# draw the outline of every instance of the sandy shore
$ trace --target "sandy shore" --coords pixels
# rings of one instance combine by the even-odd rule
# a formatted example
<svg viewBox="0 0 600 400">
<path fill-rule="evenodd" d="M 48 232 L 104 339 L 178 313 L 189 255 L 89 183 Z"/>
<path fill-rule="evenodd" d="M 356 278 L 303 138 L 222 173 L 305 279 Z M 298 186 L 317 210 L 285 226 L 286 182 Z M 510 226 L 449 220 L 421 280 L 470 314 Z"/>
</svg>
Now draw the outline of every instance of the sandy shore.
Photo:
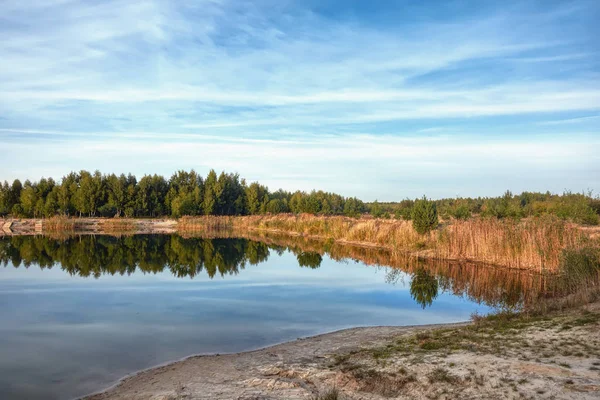
<svg viewBox="0 0 600 400">
<path fill-rule="evenodd" d="M 102 393 L 86 397 L 88 399 L 177 399 L 181 398 L 200 399 L 232 399 L 277 398 L 304 399 L 315 390 L 314 384 L 292 375 L 284 376 L 289 366 L 298 365 L 317 370 L 325 368 L 333 353 L 352 351 L 361 347 L 382 344 L 391 338 L 417 330 L 424 327 L 369 327 L 348 329 L 297 340 L 254 351 L 221 355 L 193 356 L 180 361 L 144 371 L 130 377 L 125 378 L 117 385 Z M 432 329 L 444 325 L 431 325 Z"/>
<path fill-rule="evenodd" d="M 525 398 L 592 399 L 600 398 L 600 302 L 584 308 L 544 317 L 511 316 L 469 323 L 439 326 L 355 328 L 298 340 L 255 351 L 228 355 L 199 356 L 141 372 L 125 379 L 107 391 L 87 397 L 91 400 L 117 399 L 312 399 L 336 386 L 342 399 L 427 398 L 453 399 L 488 398 Z"/>
</svg>

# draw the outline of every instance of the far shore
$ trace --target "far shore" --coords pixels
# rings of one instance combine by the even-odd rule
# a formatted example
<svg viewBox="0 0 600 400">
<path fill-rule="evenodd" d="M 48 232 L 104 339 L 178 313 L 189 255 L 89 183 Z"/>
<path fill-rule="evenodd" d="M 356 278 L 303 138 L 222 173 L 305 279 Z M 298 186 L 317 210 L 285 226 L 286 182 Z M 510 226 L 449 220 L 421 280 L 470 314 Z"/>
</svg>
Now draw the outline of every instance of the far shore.
<svg viewBox="0 0 600 400">
<path fill-rule="evenodd" d="M 84 397 L 89 400 L 154 399 L 313 399 L 337 387 L 341 399 L 512 398 L 594 399 L 600 395 L 600 302 L 543 317 L 528 317 L 521 315 L 493 317 L 468 323 L 417 326 L 352 328 L 285 343 L 258 350 L 234 354 L 193 356 L 176 362 L 145 370 L 124 378 L 107 390 Z"/>
<path fill-rule="evenodd" d="M 368 217 L 355 218 L 336 216 L 321 216 L 309 214 L 269 214 L 248 216 L 212 216 L 184 217 L 179 219 L 165 218 L 77 218 L 55 217 L 47 219 L 0 219 L 0 236 L 37 235 L 53 235 L 60 236 L 94 234 L 118 235 L 147 234 L 178 234 L 186 236 L 233 237 L 237 235 L 243 237 L 251 233 L 283 235 L 338 244 L 388 250 L 398 254 L 440 260 L 473 262 L 532 272 L 560 273 L 563 250 L 579 251 L 588 246 L 597 247 L 600 243 L 600 228 L 579 226 L 565 221 L 546 219 L 515 221 L 507 220 L 474 219 L 463 221 L 442 222 L 437 229 L 424 235 L 419 234 L 413 229 L 411 221 L 387 219 L 376 219 Z"/>
</svg>

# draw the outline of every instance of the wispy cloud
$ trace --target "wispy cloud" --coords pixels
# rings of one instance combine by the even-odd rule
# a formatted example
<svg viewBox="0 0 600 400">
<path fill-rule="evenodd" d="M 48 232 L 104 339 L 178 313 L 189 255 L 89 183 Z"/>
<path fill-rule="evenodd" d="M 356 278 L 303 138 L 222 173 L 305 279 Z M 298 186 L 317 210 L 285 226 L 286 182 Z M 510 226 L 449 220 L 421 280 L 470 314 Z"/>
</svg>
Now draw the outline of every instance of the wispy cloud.
<svg viewBox="0 0 600 400">
<path fill-rule="evenodd" d="M 545 121 L 539 122 L 540 125 L 551 125 L 580 124 L 584 123 L 593 122 L 600 120 L 600 115 L 595 115 L 591 116 L 587 116 L 583 117 L 571 118 L 557 120 Z"/>
<path fill-rule="evenodd" d="M 433 6 L 421 9 L 390 5 L 374 12 L 346 2 L 255 1 L 211 0 L 194 1 L 122 0 L 91 2 L 81 0 L 15 1 L 1 2 L 0 45 L 0 138 L 15 154 L 11 167 L 0 167 L 0 178 L 12 176 L 16 170 L 48 174 L 49 159 L 44 163 L 21 153 L 43 147 L 58 169 L 78 168 L 61 148 L 79 149 L 83 161 L 101 146 L 113 149 L 112 164 L 120 170 L 131 170 L 150 155 L 158 157 L 152 146 L 186 152 L 186 140 L 204 163 L 213 162 L 227 169 L 249 168 L 247 151 L 275 157 L 284 154 L 289 164 L 278 166 L 282 174 L 295 177 L 299 170 L 290 165 L 300 161 L 308 149 L 339 163 L 354 163 L 372 172 L 388 147 L 374 144 L 380 136 L 388 143 L 421 136 L 446 140 L 456 134 L 463 138 L 472 133 L 478 146 L 460 149 L 493 157 L 494 139 L 502 130 L 503 143 L 518 157 L 528 158 L 519 148 L 523 136 L 538 146 L 525 146 L 533 160 L 545 145 L 532 136 L 552 137 L 557 149 L 574 133 L 591 138 L 598 130 L 596 117 L 580 117 L 600 112 L 600 54 L 594 17 L 600 10 L 597 2 L 583 1 L 553 5 L 515 2 L 466 8 L 451 3 L 443 13 Z M 362 150 L 342 148 L 355 158 L 339 157 L 315 145 L 315 139 L 339 149 L 338 142 L 356 141 Z M 385 182 L 413 167 L 394 161 L 379 181 Z M 269 179 L 269 158 L 254 158 L 256 178 Z M 417 162 L 409 155 L 425 148 L 394 145 L 394 156 Z M 451 154 L 442 152 L 418 168 L 454 162 Z M 127 148 L 136 157 L 120 157 L 120 140 L 140 142 Z M 163 162 L 169 171 L 186 163 L 171 157 Z M 597 159 L 591 157 L 588 166 L 598 170 Z M 573 132 L 556 131 L 562 127 L 573 127 Z M 319 178 L 311 176 L 313 186 L 319 186 Z M 480 164 L 489 165 L 488 159 L 477 159 Z M 63 143 L 46 147 L 49 141 Z"/>
<path fill-rule="evenodd" d="M 598 176 L 593 170 L 600 164 L 600 138 L 589 134 L 571 135 L 568 142 L 563 141 L 561 135 L 525 136 L 518 140 L 500 138 L 490 139 L 484 136 L 410 136 L 355 134 L 339 136 L 306 135 L 300 140 L 267 140 L 195 135 L 182 135 L 164 132 L 160 136 L 172 138 L 167 142 L 161 141 L 159 145 L 145 135 L 120 137 L 112 135 L 103 135 L 93 140 L 82 141 L 78 138 L 54 142 L 46 141 L 42 147 L 32 140 L 28 143 L 5 143 L 5 163 L 13 166 L 10 177 L 38 177 L 41 170 L 45 176 L 61 176 L 72 170 L 97 168 L 107 172 L 120 172 L 123 164 L 129 165 L 129 170 L 137 174 L 160 173 L 168 176 L 176 169 L 195 169 L 204 173 L 210 168 L 238 171 L 250 180 L 260 180 L 274 189 L 280 187 L 290 190 L 319 188 L 370 199 L 394 199 L 419 196 L 425 193 L 432 196 L 455 195 L 496 195 L 506 189 L 563 191 L 567 182 L 575 191 L 599 186 Z"/>
</svg>

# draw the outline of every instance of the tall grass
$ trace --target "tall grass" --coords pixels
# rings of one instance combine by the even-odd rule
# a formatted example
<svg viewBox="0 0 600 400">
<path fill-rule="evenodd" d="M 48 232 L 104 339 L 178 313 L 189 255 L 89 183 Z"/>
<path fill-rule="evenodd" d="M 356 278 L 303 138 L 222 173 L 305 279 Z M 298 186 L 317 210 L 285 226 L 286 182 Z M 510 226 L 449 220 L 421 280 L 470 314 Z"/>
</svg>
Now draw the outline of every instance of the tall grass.
<svg viewBox="0 0 600 400">
<path fill-rule="evenodd" d="M 76 228 L 76 224 L 74 220 L 69 218 L 65 216 L 56 216 L 43 220 L 43 228 L 44 232 L 56 233 L 63 232 L 73 232 Z"/>
<path fill-rule="evenodd" d="M 119 233 L 131 233 L 136 231 L 136 225 L 135 220 L 115 218 L 111 219 L 100 219 L 100 228 L 102 232 Z"/>
<path fill-rule="evenodd" d="M 178 231 L 189 232 L 205 231 L 213 229 L 234 229 L 240 231 L 259 230 L 307 236 L 372 245 L 397 249 L 413 249 L 426 242 L 426 237 L 418 234 L 413 228 L 409 221 L 387 220 L 364 218 L 353 218 L 337 216 L 317 216 L 310 214 L 280 214 L 276 215 L 233 217 L 210 216 L 195 218 L 183 218 L 179 220 Z"/>
<path fill-rule="evenodd" d="M 214 217 L 186 218 L 179 221 L 178 228 L 179 232 L 200 232 L 215 229 L 226 229 L 238 232 L 246 232 L 255 230 L 335 240 L 334 241 L 381 247 L 396 251 L 417 252 L 421 256 L 443 259 L 465 260 L 489 263 L 514 268 L 533 270 L 539 272 L 559 272 L 563 251 L 567 249 L 576 250 L 589 246 L 600 247 L 596 240 L 591 239 L 589 234 L 577 226 L 559 219 L 550 217 L 536 218 L 521 221 L 478 218 L 463 221 L 457 220 L 425 235 L 417 234 L 410 221 L 361 218 L 357 219 L 337 216 L 326 217 L 307 214 L 296 215 L 288 214 L 236 217 Z"/>
<path fill-rule="evenodd" d="M 562 283 L 566 286 L 565 290 L 570 290 L 574 287 L 579 287 L 586 283 L 600 282 L 600 248 L 591 246 L 578 249 L 565 249 L 562 254 L 560 271 L 564 278 Z"/>
<path fill-rule="evenodd" d="M 179 219 L 177 225 L 177 231 L 184 233 L 207 232 L 216 231 L 226 231 L 233 228 L 233 217 L 223 216 L 210 216 L 194 217 L 186 216 Z M 236 218 L 242 218 L 241 216 Z"/>
<path fill-rule="evenodd" d="M 456 221 L 443 230 L 439 232 L 436 248 L 436 257 L 448 259 L 460 259 L 473 260 L 515 268 L 528 269 L 535 269 L 541 272 L 557 272 L 560 266 L 563 249 L 579 249 L 588 245 L 590 240 L 588 235 L 573 224 L 554 218 L 536 218 L 520 221 L 491 219 L 473 219 L 465 221 Z"/>
</svg>

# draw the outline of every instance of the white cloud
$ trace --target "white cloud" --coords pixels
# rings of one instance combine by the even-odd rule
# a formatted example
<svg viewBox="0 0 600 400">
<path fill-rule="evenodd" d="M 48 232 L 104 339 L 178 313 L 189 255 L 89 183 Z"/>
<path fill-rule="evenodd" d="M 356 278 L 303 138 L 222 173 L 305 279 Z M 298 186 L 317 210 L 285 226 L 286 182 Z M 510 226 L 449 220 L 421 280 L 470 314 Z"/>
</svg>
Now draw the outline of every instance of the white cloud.
<svg viewBox="0 0 600 400">
<path fill-rule="evenodd" d="M 528 184 L 543 190 L 599 185 L 592 171 L 599 170 L 596 117 L 573 117 L 600 111 L 600 79 L 597 40 L 581 29 L 593 3 L 541 8 L 511 2 L 493 12 L 449 15 L 443 22 L 402 15 L 395 25 L 324 16 L 306 8 L 303 2 L 277 2 L 118 0 L 91 3 L 82 0 L 21 2 L 3 1 L 0 49 L 0 141 L 7 159 L 0 168 L 0 178 L 58 176 L 72 169 L 169 173 L 178 168 L 213 168 L 241 171 L 245 176 L 289 189 L 318 187 L 364 197 L 451 193 L 467 186 L 473 195 Z M 588 135 L 565 131 L 552 135 L 532 136 L 574 125 Z M 474 119 L 480 122 L 476 135 L 467 137 L 465 127 Z"/>
<path fill-rule="evenodd" d="M 600 85 L 594 79 L 553 81 L 546 78 L 522 81 L 512 84 L 494 82 L 486 71 L 475 70 L 476 78 L 488 81 L 475 85 L 470 82 L 471 77 L 419 83 L 412 81 L 424 75 L 484 59 L 499 60 L 537 50 L 551 52 L 545 57 L 565 57 L 553 52 L 553 48 L 564 41 L 559 35 L 524 34 L 523 18 L 504 15 L 492 15 L 477 21 L 467 19 L 450 24 L 423 24 L 415 27 L 381 30 L 345 21 L 332 21 L 305 10 L 275 15 L 263 5 L 242 5 L 236 2 L 204 2 L 196 8 L 182 2 L 143 1 L 112 1 L 96 4 L 78 1 L 70 3 L 56 2 L 40 10 L 8 5 L 7 20 L 27 26 L 2 30 L 5 39 L 0 46 L 4 67 L 0 67 L 0 78 L 5 84 L 0 98 L 5 112 L 18 115 L 43 110 L 47 115 L 58 114 L 47 109 L 66 102 L 74 113 L 93 112 L 98 103 L 120 104 L 128 108 L 140 107 L 135 103 L 153 102 L 168 105 L 175 102 L 202 103 L 227 107 L 291 107 L 296 105 L 319 104 L 329 108 L 308 110 L 306 118 L 328 115 L 325 120 L 353 122 L 422 118 L 462 117 L 576 110 L 595 110 L 600 108 Z M 244 116 L 234 111 L 212 125 L 225 124 L 230 117 Z M 386 112 L 361 111 L 366 104 Z M 547 15 L 529 16 L 543 25 Z M 204 121 L 190 120 L 185 124 L 196 126 Z M 332 104 L 351 103 L 345 110 Z M 91 102 L 83 107 L 75 102 Z"/>
<path fill-rule="evenodd" d="M 433 196 L 452 195 L 459 189 L 465 194 L 476 195 L 497 194 L 507 188 L 515 190 L 547 190 L 562 191 L 564 179 L 569 176 L 571 187 L 577 190 L 598 187 L 600 183 L 592 171 L 594 165 L 599 165 L 600 138 L 582 135 L 565 140 L 557 136 L 545 136 L 516 140 L 445 136 L 419 137 L 376 136 L 363 134 L 340 137 L 326 137 L 308 136 L 302 144 L 292 141 L 274 141 L 196 136 L 192 139 L 175 136 L 174 140 L 157 142 L 153 140 L 136 138 L 126 139 L 111 137 L 93 141 L 74 140 L 45 143 L 43 147 L 36 144 L 11 143 L 5 144 L 6 163 L 12 165 L 11 175 L 5 174 L 0 179 L 25 178 L 37 179 L 41 176 L 62 176 L 71 170 L 85 169 L 109 172 L 159 173 L 168 176 L 177 169 L 196 169 L 204 174 L 211 168 L 237 171 L 250 180 L 260 180 L 274 189 L 281 187 L 289 190 L 318 188 L 371 199 L 377 198 L 398 199 L 408 196 L 415 197 L 425 193 Z M 479 188 L 477 183 L 486 177 L 492 182 L 499 174 L 503 186 Z M 510 177 L 516 175 L 521 179 L 512 183 Z M 437 181 L 444 182 L 439 188 L 432 184 Z M 520 182 L 534 183 L 525 188 Z M 138 160 L 133 167 L 130 159 Z"/>
</svg>

